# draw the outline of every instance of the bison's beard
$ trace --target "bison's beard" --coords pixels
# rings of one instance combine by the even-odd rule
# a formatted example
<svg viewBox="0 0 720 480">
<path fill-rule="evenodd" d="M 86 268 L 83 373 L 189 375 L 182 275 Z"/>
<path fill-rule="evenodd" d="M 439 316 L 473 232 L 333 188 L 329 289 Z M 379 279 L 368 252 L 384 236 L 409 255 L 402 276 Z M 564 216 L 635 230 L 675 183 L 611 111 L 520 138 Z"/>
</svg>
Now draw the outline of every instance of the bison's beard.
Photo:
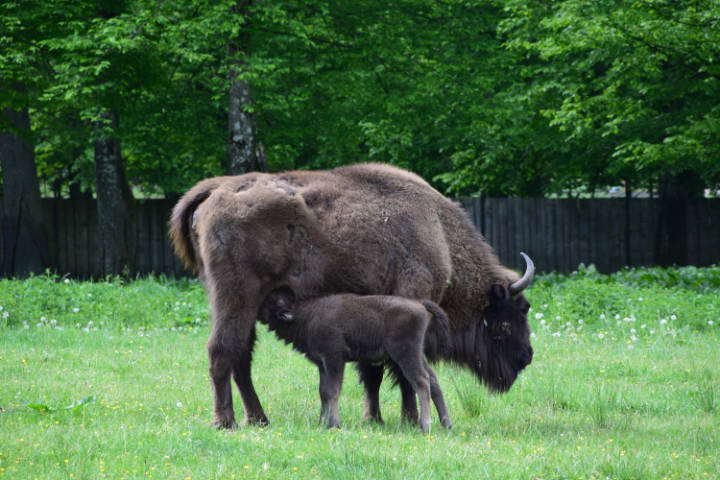
<svg viewBox="0 0 720 480">
<path fill-rule="evenodd" d="M 521 371 L 531 363 L 533 354 L 532 347 L 528 344 L 520 344 L 506 340 L 494 340 L 490 338 L 481 322 L 475 322 L 467 329 L 453 332 L 453 348 L 451 361 L 470 368 L 487 388 L 494 392 L 506 392 L 511 388 Z"/>
</svg>

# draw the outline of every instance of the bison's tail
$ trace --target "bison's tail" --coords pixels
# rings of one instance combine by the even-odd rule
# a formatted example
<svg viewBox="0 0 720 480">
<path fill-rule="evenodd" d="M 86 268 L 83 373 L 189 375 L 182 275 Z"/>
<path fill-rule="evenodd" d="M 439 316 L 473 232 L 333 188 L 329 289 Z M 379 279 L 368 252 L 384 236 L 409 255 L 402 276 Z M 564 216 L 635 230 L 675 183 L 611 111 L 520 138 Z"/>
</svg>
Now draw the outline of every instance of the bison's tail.
<svg viewBox="0 0 720 480">
<path fill-rule="evenodd" d="M 194 270 L 197 268 L 197 255 L 193 248 L 192 242 L 190 237 L 191 233 L 192 218 L 193 214 L 198 206 L 209 197 L 212 192 L 220 185 L 220 178 L 212 178 L 200 182 L 182 196 L 173 209 L 169 224 L 169 234 L 171 238 L 175 252 L 187 268 Z"/>
<path fill-rule="evenodd" d="M 428 300 L 419 300 L 425 308 L 432 316 L 425 335 L 424 344 L 424 349 L 426 356 L 432 360 L 438 357 L 450 355 L 451 345 L 449 322 L 447 316 L 443 309 L 433 302 Z"/>
</svg>

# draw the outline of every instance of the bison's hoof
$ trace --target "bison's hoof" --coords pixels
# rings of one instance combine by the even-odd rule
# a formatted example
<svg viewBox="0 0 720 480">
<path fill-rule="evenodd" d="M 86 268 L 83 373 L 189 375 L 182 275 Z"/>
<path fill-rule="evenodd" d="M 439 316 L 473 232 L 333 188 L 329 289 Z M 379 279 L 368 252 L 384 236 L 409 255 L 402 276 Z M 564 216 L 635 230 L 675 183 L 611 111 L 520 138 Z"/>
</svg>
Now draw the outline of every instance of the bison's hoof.
<svg viewBox="0 0 720 480">
<path fill-rule="evenodd" d="M 448 417 L 444 417 L 441 421 L 442 426 L 447 429 L 451 429 L 452 427 L 452 423 L 450 418 Z"/>
<path fill-rule="evenodd" d="M 340 429 L 340 426 L 339 421 L 331 419 L 327 421 L 327 428 L 330 429 Z"/>
<path fill-rule="evenodd" d="M 428 421 L 426 422 L 420 422 L 421 429 L 423 433 L 428 434 L 430 433 L 430 422 Z"/>
<path fill-rule="evenodd" d="M 231 419 L 216 419 L 211 423 L 215 428 L 220 429 L 235 430 L 238 426 L 234 419 L 230 418 Z"/>
<path fill-rule="evenodd" d="M 244 423 L 245 425 L 250 426 L 265 427 L 269 425 L 269 422 L 266 416 L 262 415 L 263 416 L 254 416 L 246 417 Z"/>
<path fill-rule="evenodd" d="M 380 425 L 384 425 L 385 423 L 381 416 L 377 415 L 378 416 L 364 416 L 362 421 L 369 422 L 367 423 L 372 422 L 376 423 Z"/>
</svg>

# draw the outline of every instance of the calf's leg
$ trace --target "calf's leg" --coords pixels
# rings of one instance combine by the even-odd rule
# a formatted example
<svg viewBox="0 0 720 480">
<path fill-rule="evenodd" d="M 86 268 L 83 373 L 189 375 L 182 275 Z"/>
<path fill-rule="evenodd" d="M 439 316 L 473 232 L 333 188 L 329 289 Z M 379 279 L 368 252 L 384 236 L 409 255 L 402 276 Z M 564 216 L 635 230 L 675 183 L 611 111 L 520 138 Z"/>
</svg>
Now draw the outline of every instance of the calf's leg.
<svg viewBox="0 0 720 480">
<path fill-rule="evenodd" d="M 444 396 L 437 377 L 433 369 L 429 366 L 425 360 L 423 360 L 423 366 L 429 378 L 430 386 L 430 392 L 432 400 L 435 406 L 442 425 L 448 429 L 452 428 L 452 424 L 447 407 L 444 400 Z"/>
<path fill-rule="evenodd" d="M 321 403 L 320 423 L 327 422 L 327 428 L 340 428 L 338 403 L 344 375 L 344 363 L 341 358 L 326 358 L 319 366 L 320 379 L 319 392 Z"/>
<path fill-rule="evenodd" d="M 411 338 L 404 341 L 395 341 L 388 344 L 387 351 L 389 356 L 397 365 L 400 369 L 402 374 L 399 378 L 401 386 L 405 382 L 418 397 L 420 405 L 420 413 L 419 424 L 424 433 L 429 433 L 430 429 L 430 405 L 431 397 L 429 376 L 424 367 L 423 363 L 422 342 L 413 342 Z M 411 403 L 415 404 L 414 397 Z"/>
<path fill-rule="evenodd" d="M 431 399 L 430 382 L 427 373 L 422 365 L 422 360 L 418 361 L 414 361 L 406 358 L 399 361 L 395 360 L 402 370 L 404 376 L 418 397 L 420 405 L 420 414 L 419 423 L 423 432 L 430 433 L 430 403 Z"/>
</svg>

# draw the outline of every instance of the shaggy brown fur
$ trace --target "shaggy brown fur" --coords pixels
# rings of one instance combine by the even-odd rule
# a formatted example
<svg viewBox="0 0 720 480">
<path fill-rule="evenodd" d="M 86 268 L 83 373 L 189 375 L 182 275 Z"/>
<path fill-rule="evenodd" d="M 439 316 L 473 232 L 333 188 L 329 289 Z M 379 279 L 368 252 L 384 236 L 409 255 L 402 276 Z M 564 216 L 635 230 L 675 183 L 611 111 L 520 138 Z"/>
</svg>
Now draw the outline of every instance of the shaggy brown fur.
<svg viewBox="0 0 720 480">
<path fill-rule="evenodd" d="M 449 316 L 452 343 L 449 354 L 440 356 L 473 369 L 480 380 L 494 390 L 507 390 L 532 356 L 525 313 L 528 305 L 521 292 L 511 296 L 508 288 L 519 276 L 499 263 L 491 248 L 475 230 L 464 211 L 412 173 L 384 165 L 360 164 L 323 172 L 252 173 L 235 177 L 220 177 L 202 181 L 184 195 L 174 209 L 169 228 L 177 254 L 190 266 L 197 269 L 209 295 L 214 324 L 208 345 L 216 424 L 229 428 L 235 423 L 229 376 L 233 375 L 242 397 L 247 421 L 262 423 L 267 421 L 251 380 L 250 367 L 255 336 L 254 326 L 262 301 L 275 288 L 286 286 L 301 300 L 337 293 L 376 294 L 429 299 L 439 304 Z M 360 366 L 371 414 L 379 414 L 378 393 L 383 372 L 381 367 Z M 403 414 L 410 418 L 418 418 L 414 392 L 401 380 Z M 510 333 L 503 337 L 489 333 L 497 328 L 492 322 L 508 323 Z M 491 306 L 500 312 L 495 317 L 485 314 Z M 491 296 L 491 289 L 505 294 Z"/>
<path fill-rule="evenodd" d="M 351 294 L 337 294 L 296 303 L 293 293 L 286 289 L 279 289 L 268 294 L 261 310 L 261 318 L 279 338 L 290 344 L 318 366 L 320 377 L 319 392 L 322 404 L 320 422 L 326 421 L 328 428 L 339 427 L 338 401 L 343 381 L 344 363 L 353 361 L 368 364 L 390 363 L 411 386 L 420 400 L 420 426 L 424 432 L 430 432 L 430 402 L 432 398 L 443 426 L 450 429 L 451 423 L 440 385 L 434 372 L 423 358 L 424 345 L 443 353 L 449 345 L 449 333 L 447 319 L 439 307 L 428 300 L 421 302 L 399 297 L 378 295 L 362 296 Z"/>
</svg>

